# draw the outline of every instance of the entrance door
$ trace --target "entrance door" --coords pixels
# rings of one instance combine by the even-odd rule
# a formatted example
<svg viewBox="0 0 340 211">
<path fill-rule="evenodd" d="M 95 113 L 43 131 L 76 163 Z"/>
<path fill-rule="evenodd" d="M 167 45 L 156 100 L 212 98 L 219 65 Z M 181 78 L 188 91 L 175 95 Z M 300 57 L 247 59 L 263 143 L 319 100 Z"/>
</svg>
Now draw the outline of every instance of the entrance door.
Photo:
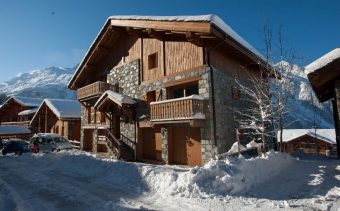
<svg viewBox="0 0 340 211">
<path fill-rule="evenodd" d="M 154 128 L 156 129 L 150 128 L 143 128 L 142 133 L 142 157 L 145 159 L 161 161 L 162 159 L 161 152 L 162 154 L 161 147 L 161 132 L 160 128 Z"/>
<path fill-rule="evenodd" d="M 200 130 L 199 128 L 183 127 L 175 127 L 177 128 L 173 128 L 172 140 L 173 146 L 172 159 L 175 164 L 180 164 L 193 166 L 198 165 L 202 165 L 201 151 Z"/>
<path fill-rule="evenodd" d="M 84 137 L 83 150 L 88 151 L 92 151 L 93 149 L 93 130 L 91 129 L 85 129 L 84 132 Z"/>
</svg>

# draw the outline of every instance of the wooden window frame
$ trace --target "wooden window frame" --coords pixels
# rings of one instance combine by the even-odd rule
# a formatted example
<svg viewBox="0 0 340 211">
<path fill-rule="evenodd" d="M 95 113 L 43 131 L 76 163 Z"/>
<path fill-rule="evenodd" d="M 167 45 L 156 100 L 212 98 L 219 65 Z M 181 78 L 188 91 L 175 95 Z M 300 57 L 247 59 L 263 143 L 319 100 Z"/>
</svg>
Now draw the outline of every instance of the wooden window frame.
<svg viewBox="0 0 340 211">
<path fill-rule="evenodd" d="M 158 67 L 158 53 L 156 52 L 154 53 L 153 53 L 149 55 L 148 56 L 148 61 L 147 66 L 148 64 L 148 70 L 154 69 Z"/>
</svg>

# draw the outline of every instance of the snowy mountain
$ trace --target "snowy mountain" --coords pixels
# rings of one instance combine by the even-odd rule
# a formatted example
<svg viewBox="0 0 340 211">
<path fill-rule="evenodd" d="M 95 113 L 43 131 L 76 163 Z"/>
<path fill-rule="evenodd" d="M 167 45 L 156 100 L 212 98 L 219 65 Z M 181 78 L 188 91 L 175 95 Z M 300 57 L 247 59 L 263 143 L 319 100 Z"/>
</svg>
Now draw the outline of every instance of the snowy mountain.
<svg viewBox="0 0 340 211">
<path fill-rule="evenodd" d="M 288 108 L 289 112 L 285 119 L 287 124 L 292 124 L 287 128 L 294 129 L 304 129 L 311 128 L 315 125 L 317 128 L 321 128 L 325 129 L 334 128 L 333 121 L 333 116 L 331 104 L 329 102 L 323 103 L 319 103 L 319 102 L 313 91 L 304 69 L 296 65 L 293 65 L 283 61 L 285 67 L 286 66 L 291 71 L 292 77 L 292 81 L 290 82 L 294 84 L 294 94 L 292 98 L 288 100 Z"/>
<path fill-rule="evenodd" d="M 10 80 L 2 83 L 0 83 L 0 92 L 4 93 L 7 95 L 14 95 L 27 97 L 44 98 L 51 98 L 72 99 L 76 99 L 76 93 L 68 89 L 67 85 L 71 78 L 75 70 L 75 67 L 73 68 L 50 67 L 45 69 L 39 70 L 35 70 L 28 73 L 22 73 Z"/>
</svg>

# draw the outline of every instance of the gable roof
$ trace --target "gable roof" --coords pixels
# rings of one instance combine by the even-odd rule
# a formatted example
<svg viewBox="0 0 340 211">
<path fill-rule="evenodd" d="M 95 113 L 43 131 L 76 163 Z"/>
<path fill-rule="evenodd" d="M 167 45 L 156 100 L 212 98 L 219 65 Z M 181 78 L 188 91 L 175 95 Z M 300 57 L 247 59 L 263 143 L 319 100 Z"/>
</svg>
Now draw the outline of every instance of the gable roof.
<svg viewBox="0 0 340 211">
<path fill-rule="evenodd" d="M 233 43 L 233 46 L 237 48 L 241 52 L 245 54 L 253 60 L 257 62 L 265 63 L 262 55 L 252 46 L 239 35 L 221 19 L 216 15 L 209 14 L 211 15 L 185 16 L 113 16 L 109 17 L 90 47 L 69 83 L 68 87 L 74 90 L 74 83 L 86 65 L 89 59 L 94 52 L 100 48 L 99 45 L 106 35 L 114 32 L 109 32 L 110 27 L 123 27 L 130 28 L 149 29 L 162 30 L 188 32 L 196 32 L 214 35 L 219 38 Z"/>
<path fill-rule="evenodd" d="M 134 105 L 138 103 L 131 97 L 124 95 L 118 93 L 110 90 L 109 90 L 105 92 L 104 92 L 100 98 L 99 98 L 94 106 L 94 108 L 96 108 L 100 107 L 103 102 L 107 99 L 108 99 L 121 107 L 124 105 Z"/>
<path fill-rule="evenodd" d="M 314 138 L 314 137 L 320 140 L 327 142 L 331 144 L 336 144 L 336 140 L 335 129 L 289 129 L 284 129 L 283 132 L 283 142 L 288 142 L 303 136 L 307 135 Z M 278 141 L 280 136 L 280 132 L 279 130 L 277 135 Z"/>
<path fill-rule="evenodd" d="M 13 100 L 22 106 L 27 107 L 39 107 L 39 106 L 42 102 L 44 100 L 36 98 L 32 98 L 16 96 L 11 96 L 10 98 L 6 100 L 6 101 L 1 107 L 5 106 L 10 100 Z"/>
<path fill-rule="evenodd" d="M 31 121 L 30 124 L 31 125 L 37 117 L 39 113 L 42 109 L 44 104 L 45 105 L 60 119 L 80 119 L 81 117 L 81 107 L 79 102 L 74 100 L 56 99 L 45 99 L 38 109 Z"/>
</svg>

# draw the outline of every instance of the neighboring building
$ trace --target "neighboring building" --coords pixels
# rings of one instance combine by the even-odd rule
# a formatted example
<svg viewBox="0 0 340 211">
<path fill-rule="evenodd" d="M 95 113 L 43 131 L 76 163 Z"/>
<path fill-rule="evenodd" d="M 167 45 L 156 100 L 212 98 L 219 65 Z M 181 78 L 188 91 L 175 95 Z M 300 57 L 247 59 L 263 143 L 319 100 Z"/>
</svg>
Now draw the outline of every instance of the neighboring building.
<svg viewBox="0 0 340 211">
<path fill-rule="evenodd" d="M 333 109 L 334 120 L 336 132 L 336 139 L 338 152 L 338 158 L 340 158 L 340 121 L 339 117 L 340 113 L 340 48 L 337 48 L 323 56 L 310 64 L 306 68 L 306 72 L 309 79 L 312 85 L 314 91 L 320 102 L 324 102 L 330 100 L 332 101 Z"/>
<path fill-rule="evenodd" d="M 28 140 L 32 135 L 32 133 L 28 128 L 24 126 L 14 125 L 0 125 L 0 139 L 18 138 L 25 139 L 23 140 Z"/>
<path fill-rule="evenodd" d="M 80 127 L 81 111 L 80 102 L 72 100 L 56 99 L 44 99 L 31 121 L 30 124 L 33 129 L 35 133 L 52 133 L 59 134 L 68 139 L 73 140 L 80 141 Z"/>
<path fill-rule="evenodd" d="M 326 155 L 326 150 L 330 150 L 331 155 L 335 155 L 337 147 L 336 146 L 336 142 L 335 129 L 283 129 L 283 148 L 285 152 L 290 153 L 297 151 L 301 151 L 305 153 L 312 154 Z M 278 136 L 278 141 L 280 136 L 280 130 Z"/>
<path fill-rule="evenodd" d="M 240 101 L 234 94 L 234 82 L 235 76 L 242 81 L 247 81 L 252 73 L 253 77 L 259 76 L 260 70 L 265 63 L 259 53 L 228 26 L 219 17 L 212 15 L 204 16 L 147 17 L 139 16 L 114 16 L 109 18 L 88 51 L 69 84 L 69 88 L 77 91 L 77 96 L 82 106 L 81 137 L 81 149 L 96 152 L 112 151 L 118 158 L 143 160 L 161 162 L 172 164 L 201 165 L 205 163 L 216 154 L 226 152 L 235 141 L 235 113 L 229 108 L 240 106 Z"/>
<path fill-rule="evenodd" d="M 0 125 L 19 125 L 28 127 L 29 123 L 33 116 L 36 111 L 36 108 L 41 104 L 43 100 L 42 99 L 30 98 L 25 97 L 11 96 L 0 108 Z"/>
</svg>

